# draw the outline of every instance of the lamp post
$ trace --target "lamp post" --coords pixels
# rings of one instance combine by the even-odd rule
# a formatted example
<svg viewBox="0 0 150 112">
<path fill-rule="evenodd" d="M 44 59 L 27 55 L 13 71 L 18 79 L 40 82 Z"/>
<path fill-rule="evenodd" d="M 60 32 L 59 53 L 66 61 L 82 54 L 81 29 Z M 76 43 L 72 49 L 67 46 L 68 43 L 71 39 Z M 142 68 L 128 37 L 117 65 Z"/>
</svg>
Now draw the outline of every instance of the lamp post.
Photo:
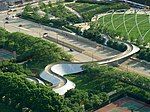
<svg viewBox="0 0 150 112">
<path fill-rule="evenodd" d="M 3 20 L 2 18 L 3 27 L 5 30 L 5 24 L 6 24 L 5 20 L 5 16 Z"/>
<path fill-rule="evenodd" d="M 95 60 L 93 59 L 94 57 L 94 53 L 100 49 L 99 45 L 97 45 L 96 48 L 96 50 L 92 52 L 92 62 Z"/>
<path fill-rule="evenodd" d="M 57 37 L 57 43 L 59 43 L 59 41 L 58 34 L 56 35 Z"/>
<path fill-rule="evenodd" d="M 93 58 L 94 52 L 92 52 L 92 61 L 93 63 Z"/>
<path fill-rule="evenodd" d="M 5 46 L 5 36 L 3 36 L 3 49 Z"/>
<path fill-rule="evenodd" d="M 3 21 L 3 26 L 5 30 L 5 21 Z"/>
<path fill-rule="evenodd" d="M 41 27 L 40 22 L 39 24 L 39 28 L 38 32 L 39 30 L 38 34 L 39 32 L 39 37 L 41 37 L 41 31 L 40 33 Z"/>
<path fill-rule="evenodd" d="M 79 38 L 78 40 L 79 37 L 77 33 L 77 39 L 76 39 L 78 42 Z"/>
</svg>

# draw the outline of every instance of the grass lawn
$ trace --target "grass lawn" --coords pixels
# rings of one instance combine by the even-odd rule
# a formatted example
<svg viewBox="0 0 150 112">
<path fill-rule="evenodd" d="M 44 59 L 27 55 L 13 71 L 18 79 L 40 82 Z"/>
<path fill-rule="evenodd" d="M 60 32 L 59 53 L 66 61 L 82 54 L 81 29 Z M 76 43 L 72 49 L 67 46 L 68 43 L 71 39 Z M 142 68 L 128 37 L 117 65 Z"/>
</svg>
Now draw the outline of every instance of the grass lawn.
<svg viewBox="0 0 150 112">
<path fill-rule="evenodd" d="M 113 30 L 117 32 L 122 36 L 124 37 L 128 37 L 131 40 L 136 40 L 138 38 L 143 38 L 143 39 L 146 43 L 150 42 L 150 23 L 149 16 L 145 15 L 128 14 L 122 15 L 124 14 L 111 14 L 100 18 L 98 22 L 99 22 L 100 25 L 110 30 Z"/>
<path fill-rule="evenodd" d="M 80 19 L 73 13 L 69 10 L 62 6 L 62 7 L 57 6 L 59 5 L 55 5 L 49 9 L 49 12 L 54 16 L 62 19 L 66 19 L 68 21 L 77 23 L 80 22 Z"/>
<path fill-rule="evenodd" d="M 116 79 L 111 79 L 107 76 L 98 77 L 92 78 L 86 75 L 82 74 L 77 74 L 79 75 L 69 75 L 65 77 L 72 81 L 76 84 L 76 88 L 80 90 L 91 91 L 91 90 L 94 91 L 96 90 L 98 92 L 106 92 L 108 93 L 114 90 L 121 90 L 119 89 L 125 86 L 123 85 L 127 85 L 125 83 L 118 81 L 114 80 Z"/>
<path fill-rule="evenodd" d="M 106 12 L 112 9 L 116 10 L 117 9 L 127 8 L 127 6 L 123 4 L 116 3 L 112 4 L 98 4 L 84 3 L 69 3 L 71 4 L 66 4 L 67 6 L 75 10 L 79 13 L 80 13 L 80 14 L 85 20 L 86 21 L 90 21 L 92 17 L 96 14 L 98 14 Z"/>
</svg>

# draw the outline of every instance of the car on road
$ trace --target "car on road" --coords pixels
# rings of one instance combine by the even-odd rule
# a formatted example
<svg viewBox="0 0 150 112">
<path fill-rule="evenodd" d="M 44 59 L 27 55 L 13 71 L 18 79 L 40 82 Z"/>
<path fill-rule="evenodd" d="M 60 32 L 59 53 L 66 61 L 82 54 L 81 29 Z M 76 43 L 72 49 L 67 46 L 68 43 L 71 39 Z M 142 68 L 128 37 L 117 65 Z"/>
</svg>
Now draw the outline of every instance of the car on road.
<svg viewBox="0 0 150 112">
<path fill-rule="evenodd" d="M 17 17 L 21 17 L 21 13 L 18 13 L 14 16 Z"/>
<path fill-rule="evenodd" d="M 12 12 L 12 9 L 11 9 L 9 10 L 8 11 L 8 12 Z"/>
<path fill-rule="evenodd" d="M 68 50 L 71 52 L 75 51 L 71 48 Z"/>
<path fill-rule="evenodd" d="M 48 35 L 48 33 L 43 33 L 43 37 L 47 37 Z"/>
<path fill-rule="evenodd" d="M 23 25 L 20 24 L 18 27 L 22 27 Z"/>
<path fill-rule="evenodd" d="M 9 17 L 6 17 L 5 20 L 9 20 Z"/>
<path fill-rule="evenodd" d="M 8 24 L 10 22 L 6 21 L 5 24 Z"/>
<path fill-rule="evenodd" d="M 16 17 L 14 16 L 13 14 L 12 18 Z"/>
<path fill-rule="evenodd" d="M 18 10 L 14 9 L 13 12 L 16 12 Z"/>
</svg>

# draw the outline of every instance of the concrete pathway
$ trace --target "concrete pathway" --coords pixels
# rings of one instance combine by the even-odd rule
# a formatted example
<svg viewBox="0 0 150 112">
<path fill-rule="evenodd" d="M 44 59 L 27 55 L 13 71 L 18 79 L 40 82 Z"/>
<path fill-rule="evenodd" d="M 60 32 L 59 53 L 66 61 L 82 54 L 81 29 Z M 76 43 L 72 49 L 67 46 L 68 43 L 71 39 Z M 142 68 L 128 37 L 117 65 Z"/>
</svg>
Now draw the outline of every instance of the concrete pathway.
<svg viewBox="0 0 150 112">
<path fill-rule="evenodd" d="M 78 12 L 67 6 L 64 7 L 74 14 L 80 19 L 83 20 L 83 18 Z"/>
</svg>

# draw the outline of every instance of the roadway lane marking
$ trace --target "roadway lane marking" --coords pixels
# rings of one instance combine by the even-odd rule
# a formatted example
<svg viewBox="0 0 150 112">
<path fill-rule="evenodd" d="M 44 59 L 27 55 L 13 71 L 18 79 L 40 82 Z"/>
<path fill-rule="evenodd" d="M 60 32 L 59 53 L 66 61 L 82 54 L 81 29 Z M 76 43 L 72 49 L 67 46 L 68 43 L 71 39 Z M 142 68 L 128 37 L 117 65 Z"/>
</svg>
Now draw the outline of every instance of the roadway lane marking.
<svg viewBox="0 0 150 112">
<path fill-rule="evenodd" d="M 6 25 L 11 26 L 17 28 L 19 30 L 32 31 L 23 27 L 19 27 L 15 25 L 9 24 L 9 23 Z"/>
</svg>

